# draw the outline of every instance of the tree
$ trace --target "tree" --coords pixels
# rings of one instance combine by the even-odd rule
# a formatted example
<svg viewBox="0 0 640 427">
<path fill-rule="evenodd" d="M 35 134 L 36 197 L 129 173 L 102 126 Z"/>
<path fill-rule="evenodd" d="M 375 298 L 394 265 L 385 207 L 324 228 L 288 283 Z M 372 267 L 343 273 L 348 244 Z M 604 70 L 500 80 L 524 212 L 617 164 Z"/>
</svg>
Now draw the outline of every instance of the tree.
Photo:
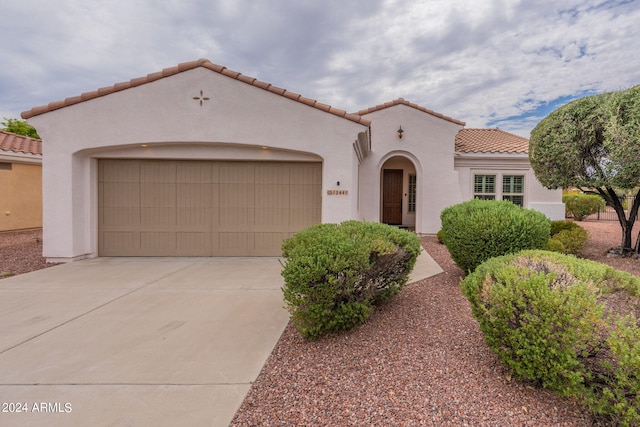
<svg viewBox="0 0 640 427">
<path fill-rule="evenodd" d="M 41 139 L 37 133 L 36 129 L 25 121 L 17 119 L 5 117 L 0 123 L 3 127 L 2 129 L 8 132 L 11 132 L 20 135 L 26 136 L 37 139 Z"/>
<path fill-rule="evenodd" d="M 587 193 L 596 193 L 603 197 L 607 203 L 614 208 L 623 232 L 621 246 L 624 253 L 638 253 L 640 249 L 640 234 L 632 247 L 632 229 L 635 222 L 640 204 L 640 156 L 640 85 L 625 90 L 595 95 L 576 100 L 555 110 L 540 122 L 532 131 L 529 146 L 529 158 L 536 176 L 544 186 L 551 189 L 576 187 Z M 615 189 L 634 190 L 635 201 L 626 214 L 621 197 Z"/>
</svg>

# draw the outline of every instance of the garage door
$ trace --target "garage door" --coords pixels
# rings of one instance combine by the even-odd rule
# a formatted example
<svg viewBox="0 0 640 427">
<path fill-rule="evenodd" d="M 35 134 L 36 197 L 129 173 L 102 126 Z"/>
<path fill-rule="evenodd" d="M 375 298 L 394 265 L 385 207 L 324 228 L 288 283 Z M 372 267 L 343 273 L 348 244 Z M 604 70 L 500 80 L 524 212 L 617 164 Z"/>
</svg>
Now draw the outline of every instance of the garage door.
<svg viewBox="0 0 640 427">
<path fill-rule="evenodd" d="M 303 228 L 321 221 L 321 163 L 128 160 L 102 159 L 99 163 L 98 209 L 99 213 L 99 256 L 280 256 L 282 241 Z"/>
</svg>

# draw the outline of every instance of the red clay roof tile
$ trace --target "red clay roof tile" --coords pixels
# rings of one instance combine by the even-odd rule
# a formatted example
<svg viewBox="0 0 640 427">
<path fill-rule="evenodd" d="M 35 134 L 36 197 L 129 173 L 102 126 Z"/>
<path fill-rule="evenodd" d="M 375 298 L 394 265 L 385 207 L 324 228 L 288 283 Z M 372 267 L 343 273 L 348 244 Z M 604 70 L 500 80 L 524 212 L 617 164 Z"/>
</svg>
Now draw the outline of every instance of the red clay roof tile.
<svg viewBox="0 0 640 427">
<path fill-rule="evenodd" d="M 443 115 L 432 110 L 426 108 L 414 103 L 409 102 L 402 98 L 398 98 L 398 99 L 391 101 L 366 109 L 358 111 L 354 113 L 355 115 L 362 116 L 384 109 L 389 108 L 396 105 L 405 105 L 416 109 L 434 116 L 451 122 L 459 125 L 464 126 L 465 122 L 460 121 L 456 119 Z"/>
<path fill-rule="evenodd" d="M 38 155 L 42 156 L 42 142 L 40 139 L 36 139 L 16 134 L 2 130 L 0 130 L 0 151 L 20 153 Z"/>
<path fill-rule="evenodd" d="M 365 126 L 370 126 L 371 121 L 356 114 L 350 114 L 346 111 L 330 107 L 328 109 L 314 100 L 309 100 L 300 95 L 258 80 L 227 69 L 226 67 L 215 64 L 206 59 L 200 59 L 195 61 L 187 62 L 150 74 L 145 77 L 135 78 L 127 82 L 121 82 L 109 87 L 100 88 L 95 91 L 53 102 L 46 105 L 35 107 L 21 114 L 22 118 L 26 119 L 58 109 L 123 90 L 139 85 L 147 83 L 182 72 L 201 67 L 205 68 L 242 82 L 303 103 Z"/>
<path fill-rule="evenodd" d="M 455 141 L 455 151 L 466 153 L 528 153 L 529 141 L 525 138 L 496 128 L 488 129 L 471 128 L 469 129 L 461 129 L 456 136 Z"/>
</svg>

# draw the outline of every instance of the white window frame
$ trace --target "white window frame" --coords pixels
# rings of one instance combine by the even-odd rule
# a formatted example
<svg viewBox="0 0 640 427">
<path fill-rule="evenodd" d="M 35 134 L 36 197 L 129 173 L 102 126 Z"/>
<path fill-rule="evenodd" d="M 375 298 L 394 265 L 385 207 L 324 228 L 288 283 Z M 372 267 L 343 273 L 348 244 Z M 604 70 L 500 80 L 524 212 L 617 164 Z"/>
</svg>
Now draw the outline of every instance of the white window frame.
<svg viewBox="0 0 640 427">
<path fill-rule="evenodd" d="M 495 196 L 495 200 L 505 200 L 505 197 L 522 196 L 522 207 L 527 207 L 527 187 L 529 178 L 526 170 L 519 170 L 515 169 L 503 170 L 471 169 L 470 173 L 471 189 L 471 198 L 479 198 L 490 199 L 491 196 Z M 487 192 L 476 193 L 475 188 L 475 182 L 476 176 L 495 176 L 494 193 L 485 193 Z M 504 179 L 511 176 L 522 176 L 522 192 L 512 193 L 504 191 Z"/>
</svg>

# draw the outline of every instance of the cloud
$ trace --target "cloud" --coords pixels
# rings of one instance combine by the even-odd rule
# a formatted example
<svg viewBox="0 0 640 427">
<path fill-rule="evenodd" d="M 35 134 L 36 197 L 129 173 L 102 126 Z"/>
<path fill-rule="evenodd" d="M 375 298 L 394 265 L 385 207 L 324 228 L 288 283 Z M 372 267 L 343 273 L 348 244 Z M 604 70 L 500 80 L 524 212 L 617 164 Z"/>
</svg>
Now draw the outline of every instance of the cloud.
<svg viewBox="0 0 640 427">
<path fill-rule="evenodd" d="M 531 2 L 523 0 L 432 0 L 421 2 L 406 0 L 377 0 L 364 3 L 339 0 L 315 1 L 274 0 L 266 3 L 246 0 L 200 0 L 185 2 L 177 0 L 107 0 L 92 2 L 81 0 L 9 0 L 3 7 L 4 24 L 0 31 L 4 42 L 0 50 L 4 63 L 0 71 L 0 117 L 17 117 L 23 110 L 147 74 L 186 61 L 204 57 L 213 62 L 351 112 L 400 97 L 464 121 L 471 127 L 498 126 L 525 136 L 549 110 L 574 97 L 624 88 L 640 82 L 640 58 L 636 53 L 640 36 L 640 1 L 567 0 L 560 3 L 550 0 Z"/>
</svg>

